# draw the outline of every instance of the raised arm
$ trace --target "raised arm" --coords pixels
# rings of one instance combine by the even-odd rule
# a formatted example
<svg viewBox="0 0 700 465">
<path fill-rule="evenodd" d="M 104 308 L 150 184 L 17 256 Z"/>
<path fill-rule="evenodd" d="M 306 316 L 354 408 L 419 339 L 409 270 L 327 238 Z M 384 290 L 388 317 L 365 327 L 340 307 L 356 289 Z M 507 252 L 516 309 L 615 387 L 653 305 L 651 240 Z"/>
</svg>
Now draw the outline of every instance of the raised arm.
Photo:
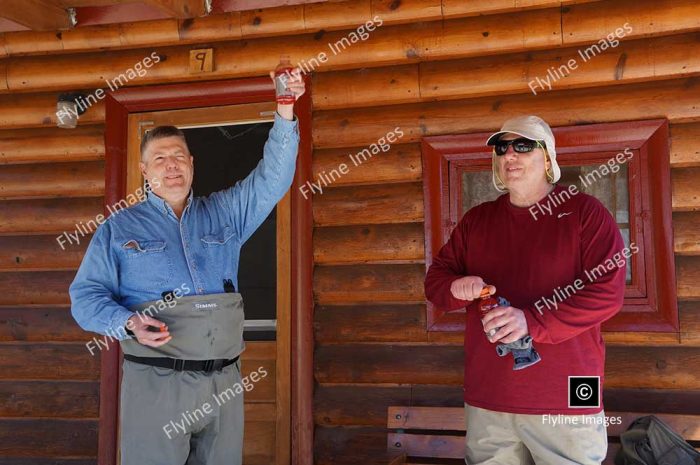
<svg viewBox="0 0 700 465">
<path fill-rule="evenodd" d="M 263 158 L 248 176 L 231 187 L 212 194 L 210 198 L 220 204 L 230 217 L 232 227 L 236 229 L 242 244 L 250 237 L 265 219 L 291 186 L 295 170 L 299 139 L 297 120 L 289 121 L 276 114 L 274 123 L 264 147 Z"/>
</svg>

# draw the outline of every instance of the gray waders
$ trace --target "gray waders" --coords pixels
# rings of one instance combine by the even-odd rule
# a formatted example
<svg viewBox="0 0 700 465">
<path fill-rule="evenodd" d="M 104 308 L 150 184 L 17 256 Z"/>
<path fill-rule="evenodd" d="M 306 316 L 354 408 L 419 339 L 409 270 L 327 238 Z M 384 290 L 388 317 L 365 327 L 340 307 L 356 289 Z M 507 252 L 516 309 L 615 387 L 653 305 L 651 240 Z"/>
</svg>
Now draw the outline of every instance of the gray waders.
<svg viewBox="0 0 700 465">
<path fill-rule="evenodd" d="M 172 300 L 147 302 L 130 308 L 134 312 L 150 316 L 166 324 L 172 337 L 168 343 L 156 348 L 141 345 L 135 338 L 121 341 L 121 347 L 126 357 L 157 358 L 174 363 L 174 369 L 124 359 L 120 401 L 120 449 L 121 465 L 242 465 L 244 406 L 240 361 L 230 362 L 239 356 L 246 346 L 243 340 L 244 314 L 243 302 L 240 292 L 222 294 L 187 296 Z"/>
</svg>

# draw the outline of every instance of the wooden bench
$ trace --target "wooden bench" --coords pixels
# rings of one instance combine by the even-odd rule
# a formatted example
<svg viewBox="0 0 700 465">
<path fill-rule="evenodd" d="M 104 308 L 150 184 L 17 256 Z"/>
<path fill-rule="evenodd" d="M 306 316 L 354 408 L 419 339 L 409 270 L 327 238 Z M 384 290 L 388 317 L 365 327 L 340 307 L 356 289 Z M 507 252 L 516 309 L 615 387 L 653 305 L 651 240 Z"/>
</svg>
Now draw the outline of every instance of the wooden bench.
<svg viewBox="0 0 700 465">
<path fill-rule="evenodd" d="M 465 445 L 465 413 L 463 407 L 415 407 L 389 406 L 388 411 L 387 427 L 390 431 L 387 438 L 387 449 L 393 458 L 389 463 L 393 465 L 405 464 L 410 465 L 426 463 L 420 460 L 427 458 L 456 459 L 455 463 L 464 463 Z M 654 414 L 664 422 L 688 441 L 700 441 L 700 415 L 670 414 Z M 622 417 L 622 423 L 608 426 L 609 445 L 605 465 L 611 465 L 619 448 L 619 435 L 627 429 L 633 420 L 650 413 L 620 412 L 606 412 L 607 417 Z"/>
</svg>

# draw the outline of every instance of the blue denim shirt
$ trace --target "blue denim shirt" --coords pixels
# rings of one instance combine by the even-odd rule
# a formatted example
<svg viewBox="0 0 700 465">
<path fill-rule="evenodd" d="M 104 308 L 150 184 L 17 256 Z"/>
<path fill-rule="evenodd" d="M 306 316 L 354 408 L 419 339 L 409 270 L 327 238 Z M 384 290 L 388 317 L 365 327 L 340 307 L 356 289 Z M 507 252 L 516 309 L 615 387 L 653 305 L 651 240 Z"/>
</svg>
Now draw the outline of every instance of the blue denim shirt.
<svg viewBox="0 0 700 465">
<path fill-rule="evenodd" d="M 223 293 L 223 279 L 231 279 L 238 292 L 237 276 L 240 248 L 262 223 L 291 186 L 295 170 L 299 138 L 297 121 L 288 121 L 275 113 L 275 121 L 264 148 L 263 158 L 248 176 L 231 187 L 204 197 L 193 198 L 191 191 L 180 221 L 166 201 L 149 191 L 145 201 L 116 213 L 97 228 L 69 290 L 72 315 L 83 329 L 122 339 L 127 338 L 123 328 L 133 313 L 127 306 L 160 299 L 162 293 L 181 287 L 199 295 Z"/>
</svg>

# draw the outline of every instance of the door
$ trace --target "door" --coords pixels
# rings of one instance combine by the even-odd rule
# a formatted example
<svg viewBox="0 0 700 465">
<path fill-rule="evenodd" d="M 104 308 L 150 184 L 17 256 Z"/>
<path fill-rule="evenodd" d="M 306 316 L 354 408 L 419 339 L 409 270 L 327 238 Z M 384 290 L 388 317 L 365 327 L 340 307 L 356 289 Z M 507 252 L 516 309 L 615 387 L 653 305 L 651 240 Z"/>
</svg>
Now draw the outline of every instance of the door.
<svg viewBox="0 0 700 465">
<path fill-rule="evenodd" d="M 288 464 L 290 460 L 290 235 L 290 194 L 289 191 L 265 221 L 243 247 L 238 275 L 239 289 L 244 299 L 246 314 L 245 333 L 246 349 L 242 355 L 242 376 L 263 369 L 269 374 L 253 385 L 253 389 L 245 394 L 244 464 L 248 465 L 263 464 Z M 130 114 L 128 118 L 127 176 L 127 193 L 142 192 L 143 181 L 139 168 L 141 139 L 148 130 L 161 125 L 173 125 L 183 130 L 195 162 L 193 188 L 195 196 L 204 195 L 233 185 L 248 174 L 262 157 L 263 146 L 273 122 L 276 105 L 273 101 L 234 105 Z"/>
</svg>

